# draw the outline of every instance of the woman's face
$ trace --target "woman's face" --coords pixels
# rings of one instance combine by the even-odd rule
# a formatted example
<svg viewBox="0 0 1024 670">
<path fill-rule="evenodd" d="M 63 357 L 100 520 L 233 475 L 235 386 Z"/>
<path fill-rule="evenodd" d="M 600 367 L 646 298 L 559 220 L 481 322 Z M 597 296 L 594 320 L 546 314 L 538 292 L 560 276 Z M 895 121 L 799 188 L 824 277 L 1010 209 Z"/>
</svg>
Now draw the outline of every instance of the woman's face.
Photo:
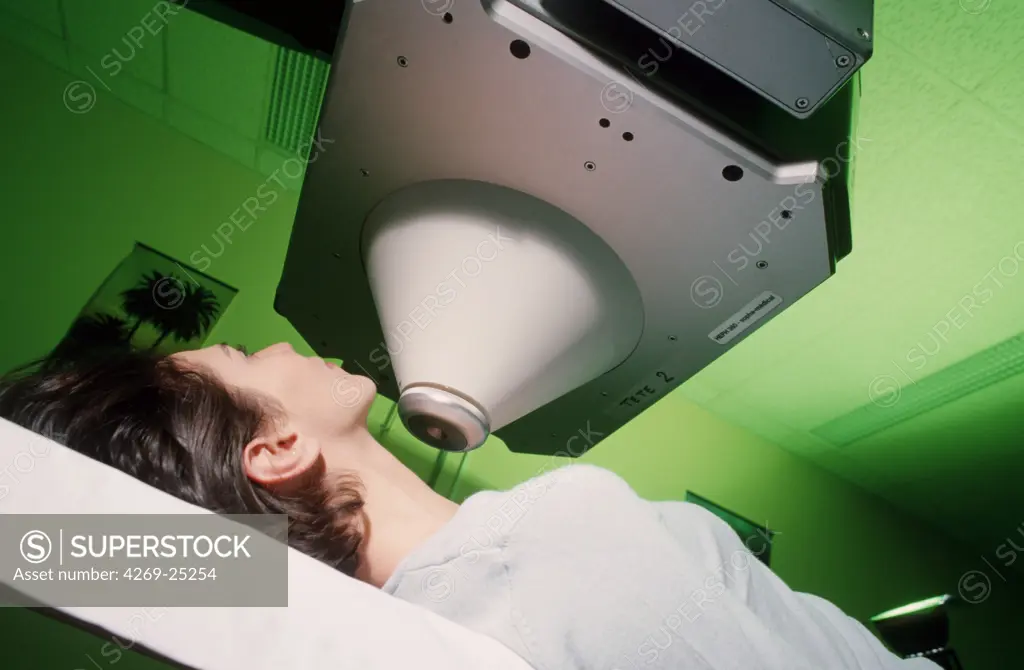
<svg viewBox="0 0 1024 670">
<path fill-rule="evenodd" d="M 370 378 L 350 374 L 334 364 L 317 357 L 301 357 L 288 343 L 279 343 L 250 354 L 226 345 L 220 345 L 174 354 L 171 359 L 208 370 L 228 386 L 262 395 L 274 400 L 283 410 L 291 423 L 315 434 L 326 435 L 341 433 L 356 427 L 365 427 L 368 412 L 376 393 L 376 387 Z"/>
</svg>

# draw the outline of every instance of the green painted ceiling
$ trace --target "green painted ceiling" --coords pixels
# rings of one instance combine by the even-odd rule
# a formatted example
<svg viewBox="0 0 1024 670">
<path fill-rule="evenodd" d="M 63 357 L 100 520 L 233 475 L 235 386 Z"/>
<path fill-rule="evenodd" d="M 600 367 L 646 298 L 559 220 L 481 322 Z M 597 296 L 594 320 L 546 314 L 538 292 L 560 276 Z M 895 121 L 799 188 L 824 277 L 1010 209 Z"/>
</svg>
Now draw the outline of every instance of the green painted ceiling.
<svg viewBox="0 0 1024 670">
<path fill-rule="evenodd" d="M 854 252 L 838 264 L 837 275 L 684 386 L 680 392 L 715 412 L 854 481 L 977 546 L 991 549 L 1024 522 L 1024 375 L 1020 375 L 1024 337 L 990 349 L 1024 332 L 1024 216 L 1021 212 L 1024 153 L 1024 3 L 1008 0 L 882 0 L 876 2 L 875 55 L 864 70 L 854 204 Z M 1016 361 L 1016 375 L 997 375 Z"/>
<path fill-rule="evenodd" d="M 676 391 L 721 416 L 864 487 L 978 547 L 992 547 L 1024 521 L 1024 337 L 1024 327 L 1024 113 L 1024 4 L 1014 0 L 881 0 L 876 3 L 875 56 L 864 70 L 854 204 L 854 252 L 839 264 L 837 275 Z M 16 43 L 101 90 L 104 86 L 124 101 L 268 176 L 289 154 L 267 138 L 264 120 L 271 106 L 277 48 L 186 11 L 169 18 L 164 30 L 141 37 L 137 54 L 117 73 L 100 65 L 112 46 L 155 7 L 151 0 L 0 0 L 0 38 Z"/>
</svg>

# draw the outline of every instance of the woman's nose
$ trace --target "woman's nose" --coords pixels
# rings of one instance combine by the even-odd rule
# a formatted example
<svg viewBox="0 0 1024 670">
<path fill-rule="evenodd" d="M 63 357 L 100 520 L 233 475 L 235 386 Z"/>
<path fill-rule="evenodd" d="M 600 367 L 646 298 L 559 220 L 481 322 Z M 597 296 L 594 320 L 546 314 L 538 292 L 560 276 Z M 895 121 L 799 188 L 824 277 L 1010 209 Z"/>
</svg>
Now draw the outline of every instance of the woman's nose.
<svg viewBox="0 0 1024 670">
<path fill-rule="evenodd" d="M 293 348 L 288 342 L 281 342 L 269 346 L 257 352 L 255 355 L 260 356 L 287 353 L 295 353 Z"/>
</svg>

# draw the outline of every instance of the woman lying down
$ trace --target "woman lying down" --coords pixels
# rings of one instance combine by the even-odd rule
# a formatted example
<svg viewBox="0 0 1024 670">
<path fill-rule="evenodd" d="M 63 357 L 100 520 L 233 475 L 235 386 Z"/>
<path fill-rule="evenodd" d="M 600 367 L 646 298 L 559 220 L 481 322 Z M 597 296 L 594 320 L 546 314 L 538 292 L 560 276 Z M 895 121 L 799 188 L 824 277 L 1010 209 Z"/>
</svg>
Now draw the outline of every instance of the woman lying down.
<svg viewBox="0 0 1024 670">
<path fill-rule="evenodd" d="M 299 355 L 285 343 L 252 354 L 222 345 L 160 358 L 140 353 L 26 369 L 0 384 L 0 415 L 191 503 L 224 513 L 284 513 L 290 517 L 289 545 L 348 574 L 503 643 L 540 670 L 736 669 L 807 670 L 938 668 L 928 660 L 899 660 L 866 629 L 826 600 L 793 591 L 748 552 L 730 527 L 703 508 L 683 502 L 650 502 L 642 499 L 617 475 L 591 465 L 571 465 L 543 474 L 512 490 L 479 492 L 458 505 L 436 493 L 370 436 L 365 421 L 376 390 L 368 378 L 352 376 L 344 382 L 359 390 L 359 403 L 342 408 L 330 392 L 347 372 L 321 359 Z"/>
</svg>

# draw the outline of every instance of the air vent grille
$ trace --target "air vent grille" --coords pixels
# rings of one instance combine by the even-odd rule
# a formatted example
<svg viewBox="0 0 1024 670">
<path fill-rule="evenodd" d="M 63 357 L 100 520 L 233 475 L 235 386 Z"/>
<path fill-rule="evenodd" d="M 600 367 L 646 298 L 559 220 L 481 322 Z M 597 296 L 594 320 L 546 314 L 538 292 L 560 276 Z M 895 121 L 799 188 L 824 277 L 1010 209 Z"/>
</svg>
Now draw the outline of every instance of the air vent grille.
<svg viewBox="0 0 1024 670">
<path fill-rule="evenodd" d="M 307 150 L 310 139 L 314 133 L 329 73 L 329 64 L 312 56 L 280 47 L 275 64 L 273 83 L 265 134 L 265 140 L 288 153 Z"/>
</svg>

